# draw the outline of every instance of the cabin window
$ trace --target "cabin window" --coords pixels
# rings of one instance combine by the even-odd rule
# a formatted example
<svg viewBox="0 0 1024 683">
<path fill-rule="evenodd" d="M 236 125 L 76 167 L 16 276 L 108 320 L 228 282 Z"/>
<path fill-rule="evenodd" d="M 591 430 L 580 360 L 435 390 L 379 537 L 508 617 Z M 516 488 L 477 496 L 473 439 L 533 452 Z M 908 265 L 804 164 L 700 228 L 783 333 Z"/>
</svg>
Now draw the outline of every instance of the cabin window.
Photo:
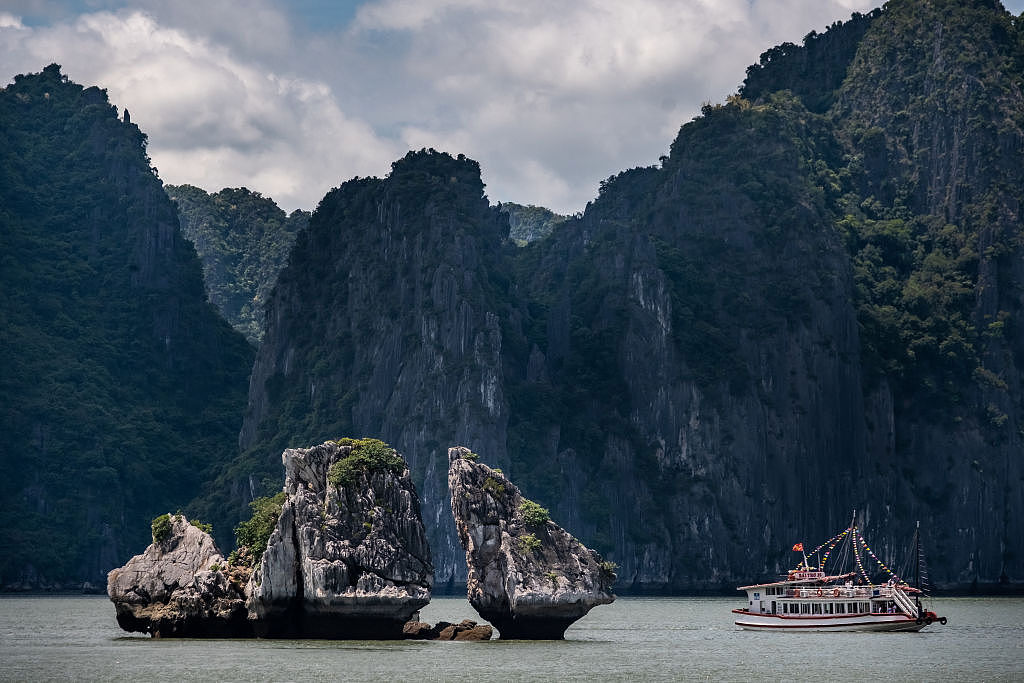
<svg viewBox="0 0 1024 683">
<path fill-rule="evenodd" d="M 822 605 L 818 603 L 814 603 L 812 607 L 812 613 L 815 614 L 821 614 L 822 612 Z"/>
<path fill-rule="evenodd" d="M 858 612 L 857 606 L 856 603 L 848 603 L 847 608 L 849 613 L 854 614 Z"/>
<path fill-rule="evenodd" d="M 845 604 L 843 603 L 837 603 L 835 606 L 835 613 L 840 614 L 844 614 L 845 612 Z"/>
<path fill-rule="evenodd" d="M 832 603 L 826 603 L 825 608 L 825 613 L 830 614 L 834 613 L 833 612 L 833 607 Z"/>
<path fill-rule="evenodd" d="M 806 603 L 802 603 L 800 606 L 800 613 L 803 614 L 810 614 L 810 605 Z"/>
<path fill-rule="evenodd" d="M 870 603 L 861 603 L 861 612 L 868 613 L 870 612 Z"/>
</svg>

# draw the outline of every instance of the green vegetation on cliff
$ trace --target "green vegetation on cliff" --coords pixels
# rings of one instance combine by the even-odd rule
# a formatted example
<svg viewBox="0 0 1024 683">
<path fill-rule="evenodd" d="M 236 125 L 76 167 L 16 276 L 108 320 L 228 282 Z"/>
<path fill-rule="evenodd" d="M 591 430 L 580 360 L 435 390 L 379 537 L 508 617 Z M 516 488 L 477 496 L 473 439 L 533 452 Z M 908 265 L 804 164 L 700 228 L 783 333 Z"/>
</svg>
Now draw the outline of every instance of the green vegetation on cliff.
<svg viewBox="0 0 1024 683">
<path fill-rule="evenodd" d="M 253 344 L 259 344 L 263 334 L 263 307 L 281 269 L 285 264 L 296 234 L 308 224 L 309 213 L 297 210 L 288 215 L 271 199 L 244 188 L 226 188 L 212 195 L 192 185 L 168 186 L 164 188 L 177 207 L 183 233 L 195 246 L 203 266 L 204 280 L 210 300 L 233 326 Z"/>
<path fill-rule="evenodd" d="M 566 221 L 568 217 L 557 214 L 543 207 L 506 202 L 499 204 L 499 210 L 508 215 L 509 227 L 509 238 L 520 246 L 545 237 L 549 235 L 560 225 Z"/>
<path fill-rule="evenodd" d="M 898 533 L 915 519 L 928 519 L 939 534 L 952 550 L 940 571 L 949 582 L 1020 574 L 1022 501 L 1011 483 L 1021 479 L 1024 275 L 1021 256 L 1022 26 L 994 1 L 893 0 L 880 9 L 765 52 L 737 94 L 685 124 L 659 167 L 632 169 L 609 178 L 584 215 L 565 219 L 549 236 L 513 250 L 483 206 L 476 166 L 441 154 L 409 154 L 387 180 L 356 179 L 328 195 L 297 248 L 273 305 L 280 322 L 260 362 L 268 374 L 255 384 L 242 441 L 271 459 L 290 435 L 354 430 L 385 435 L 405 453 L 430 505 L 441 505 L 443 447 L 455 441 L 489 455 L 586 542 L 619 563 L 626 581 L 680 587 L 749 570 L 749 556 L 763 557 L 766 574 L 782 569 L 789 535 L 830 533 L 854 507 Z M 312 300 L 331 315 L 312 317 L 289 302 Z M 431 543 L 443 553 L 454 547 L 438 531 Z M 454 562 L 437 560 L 440 581 Z M 521 222 L 545 216 L 535 208 Z"/>
<path fill-rule="evenodd" d="M 352 449 L 346 457 L 332 464 L 328 474 L 328 481 L 335 486 L 348 486 L 355 482 L 360 475 L 380 471 L 389 471 L 398 476 L 407 468 L 404 459 L 392 448 L 382 441 L 370 438 L 358 439 L 345 438 L 338 441 L 338 445 L 351 446 Z"/>
<path fill-rule="evenodd" d="M 247 549 L 243 556 L 252 562 L 248 566 L 258 566 L 262 556 L 266 549 L 268 541 L 275 528 L 280 517 L 287 494 L 282 490 L 273 496 L 265 497 L 259 497 L 249 503 L 252 517 L 239 523 L 235 528 L 236 542 L 237 546 L 236 550 L 232 555 L 232 563 L 238 556 L 238 550 Z"/>
<path fill-rule="evenodd" d="M 23 179 L 56 167 L 79 187 L 82 165 L 37 158 L 59 126 L 3 127 L 5 187 L 18 187 L 0 206 L 13 230 L 4 236 L 4 275 L 33 285 L 0 305 L 6 344 L 4 396 L 28 396 L 2 408 L 19 452 L 45 452 L 54 442 L 93 493 L 85 501 L 55 473 L 3 483 L 4 500 L 18 500 L 2 529 L 15 548 L 29 548 L 36 511 L 86 509 L 107 515 L 98 493 L 137 476 L 176 482 L 181 493 L 216 468 L 199 507 L 223 529 L 238 521 L 250 498 L 279 487 L 281 449 L 348 433 L 378 434 L 404 452 L 435 528 L 430 531 L 439 582 L 461 579 L 462 556 L 447 523 L 446 447 L 463 442 L 514 475 L 537 504 L 522 513 L 571 520 L 574 533 L 614 561 L 626 587 L 713 588 L 784 570 L 793 538 L 832 533 L 855 507 L 879 527 L 880 547 L 895 548 L 914 520 L 921 519 L 944 550 L 933 576 L 944 582 L 1015 580 L 1023 574 L 1024 466 L 1024 252 L 1020 206 L 1024 175 L 1024 29 L 994 0 L 892 0 L 883 8 L 765 52 L 737 94 L 683 125 L 662 164 L 610 176 L 583 215 L 561 219 L 538 207 L 489 207 L 476 161 L 428 150 L 408 153 L 385 178 L 354 178 L 328 193 L 296 241 L 268 301 L 267 331 L 254 372 L 238 458 L 181 465 L 182 434 L 224 432 L 191 429 L 193 423 L 122 382 L 184 367 L 146 345 L 175 337 L 83 295 L 129 261 L 107 230 L 144 211 L 97 221 L 114 197 L 101 182 L 89 192 Z M 332 479 L 342 485 L 367 467 L 396 467 L 389 447 L 376 441 L 338 464 Z M 135 364 L 103 363 L 92 373 L 94 356 L 119 347 L 91 321 L 122 324 Z M 99 122 L 139 148 L 142 134 L 115 119 L 101 92 L 83 92 Z M 86 127 L 65 143 L 79 160 L 91 134 L 120 170 L 119 147 Z M 78 417 L 78 432 L 37 427 L 47 408 Z M 51 107 L 17 82 L 0 113 L 24 106 Z M 136 262 L 125 286 L 162 281 L 147 262 Z M 251 524 L 265 533 L 275 514 L 272 499 L 261 499 Z M 200 294 L 194 257 L 172 289 Z M 254 212 L 268 200 L 233 190 L 224 200 Z M 167 462 L 135 457 L 161 437 Z M 27 231 L 23 214 L 45 212 L 46 230 Z M 221 260 L 243 259 L 245 250 L 225 237 Z M 483 487 L 495 500 L 508 494 L 496 474 Z M 67 394 L 73 401 L 39 409 L 51 396 Z M 60 355 L 69 339 L 90 352 Z M 46 391 L 23 380 L 29 375 L 49 378 Z M 538 540 L 524 533 L 517 545 L 528 553 Z M 17 146 L 40 129 L 44 143 Z M 144 163 L 138 176 L 158 187 Z M 114 458 L 126 439 L 133 451 Z M 166 478 L 185 471 L 192 482 Z"/>
<path fill-rule="evenodd" d="M 180 236 L 173 204 L 167 198 L 145 152 L 145 135 L 134 125 L 121 121 L 103 90 L 71 84 L 54 64 L 37 74 L 19 76 L 0 93 L 0 343 L 0 472 L 0 585 L 55 586 L 88 581 L 101 586 L 106 572 L 150 543 L 139 521 L 188 503 L 207 479 L 209 466 L 233 452 L 252 354 L 243 337 L 232 330 L 206 301 L 199 263 L 191 244 Z"/>
</svg>

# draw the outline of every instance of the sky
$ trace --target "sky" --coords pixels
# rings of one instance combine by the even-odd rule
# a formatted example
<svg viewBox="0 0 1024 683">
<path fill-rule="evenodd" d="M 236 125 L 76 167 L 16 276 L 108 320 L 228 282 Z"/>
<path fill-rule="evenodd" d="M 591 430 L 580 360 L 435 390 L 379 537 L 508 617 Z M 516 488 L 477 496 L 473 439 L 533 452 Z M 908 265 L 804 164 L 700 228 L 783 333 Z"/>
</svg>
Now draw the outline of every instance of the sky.
<svg viewBox="0 0 1024 683">
<path fill-rule="evenodd" d="M 800 42 L 807 33 L 877 6 L 878 0 L 291 0 L 3 0 L 0 4 L 0 83 L 8 85 L 16 74 L 37 72 L 54 61 L 73 82 L 106 88 L 112 103 L 127 110 L 149 139 L 148 152 L 165 183 L 191 183 L 209 191 L 244 186 L 275 199 L 284 209 L 313 209 L 328 190 L 355 176 L 383 176 L 407 150 L 431 147 L 480 161 L 489 200 L 541 205 L 562 213 L 581 211 L 596 194 L 599 181 L 628 168 L 656 164 L 678 132 L 708 102 L 720 102 L 736 91 L 758 54 L 783 41 Z M 1013 14 L 1024 12 L 1024 0 L 1004 2 Z"/>
</svg>

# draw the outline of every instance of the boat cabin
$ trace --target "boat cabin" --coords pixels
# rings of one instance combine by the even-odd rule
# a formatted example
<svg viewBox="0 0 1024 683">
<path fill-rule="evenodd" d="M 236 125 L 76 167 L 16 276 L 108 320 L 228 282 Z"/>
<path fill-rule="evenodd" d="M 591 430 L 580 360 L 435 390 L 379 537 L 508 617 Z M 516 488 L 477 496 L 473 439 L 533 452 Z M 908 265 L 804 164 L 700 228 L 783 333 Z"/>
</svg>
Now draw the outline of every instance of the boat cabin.
<svg viewBox="0 0 1024 683">
<path fill-rule="evenodd" d="M 852 581 L 853 575 L 826 576 L 824 572 L 792 570 L 785 581 L 739 587 L 747 592 L 748 602 L 747 612 L 757 614 L 806 615 L 894 614 L 902 612 L 900 602 L 904 595 L 898 595 L 893 585 L 855 585 Z"/>
</svg>

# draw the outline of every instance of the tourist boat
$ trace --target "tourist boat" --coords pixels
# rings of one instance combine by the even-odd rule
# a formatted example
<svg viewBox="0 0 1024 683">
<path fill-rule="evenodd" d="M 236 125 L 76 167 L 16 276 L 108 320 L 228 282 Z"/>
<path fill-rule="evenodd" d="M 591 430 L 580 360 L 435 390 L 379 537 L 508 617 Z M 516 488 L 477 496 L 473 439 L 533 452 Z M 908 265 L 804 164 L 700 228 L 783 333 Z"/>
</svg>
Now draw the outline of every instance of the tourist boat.
<svg viewBox="0 0 1024 683">
<path fill-rule="evenodd" d="M 782 580 L 739 587 L 747 593 L 747 606 L 733 610 L 736 625 L 744 629 L 794 629 L 816 631 L 919 631 L 937 621 L 944 625 L 948 620 L 922 607 L 921 572 L 922 564 L 919 535 L 915 534 L 916 586 L 910 586 L 875 555 L 855 525 L 849 527 L 810 552 L 811 557 L 825 550 L 817 568 L 809 565 L 806 552 L 802 563 Z M 824 570 L 828 560 L 837 556 L 853 560 L 856 570 L 830 575 Z M 869 555 L 888 575 L 888 580 L 881 584 L 874 584 L 865 569 L 863 555 Z M 797 543 L 792 550 L 803 552 L 803 543 Z"/>
</svg>

